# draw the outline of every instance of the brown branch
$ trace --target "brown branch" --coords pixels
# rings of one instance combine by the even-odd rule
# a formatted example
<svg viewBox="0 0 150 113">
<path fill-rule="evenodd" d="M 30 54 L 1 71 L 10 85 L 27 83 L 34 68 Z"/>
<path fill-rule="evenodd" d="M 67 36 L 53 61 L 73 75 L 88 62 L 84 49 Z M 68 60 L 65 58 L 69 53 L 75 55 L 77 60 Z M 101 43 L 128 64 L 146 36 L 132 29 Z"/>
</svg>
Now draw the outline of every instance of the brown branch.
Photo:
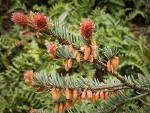
<svg viewBox="0 0 150 113">
<path fill-rule="evenodd" d="M 67 45 L 69 45 L 69 42 L 68 41 L 63 39 L 59 36 L 52 33 L 51 36 L 58 40 L 59 42 L 60 40 L 60 43 Z"/>
<path fill-rule="evenodd" d="M 149 93 L 145 93 L 134 97 L 132 97 L 121 103 L 117 105 L 116 105 L 106 113 L 112 113 L 113 112 L 118 108 L 123 105 L 127 102 L 131 100 L 134 100 L 145 97 L 145 96 L 149 95 Z"/>
<path fill-rule="evenodd" d="M 74 44 L 72 44 L 69 41 L 62 38 L 59 35 L 57 35 L 49 31 L 49 32 L 46 33 L 50 35 L 59 41 L 61 43 L 65 45 L 70 45 L 71 44 L 73 46 L 74 49 L 77 49 L 76 46 Z M 50 33 L 49 32 L 50 32 Z"/>
<path fill-rule="evenodd" d="M 107 84 L 95 87 L 94 89 L 97 90 L 104 89 L 108 89 L 116 87 L 124 86 L 124 84 L 122 83 L 118 83 L 116 84 Z"/>
<path fill-rule="evenodd" d="M 117 73 L 115 73 L 109 72 L 116 77 L 118 79 L 125 85 L 134 89 L 135 89 L 143 91 L 150 92 L 150 88 L 142 87 L 144 86 L 137 85 L 133 83 L 128 82 L 126 79 L 119 74 Z"/>
<path fill-rule="evenodd" d="M 96 62 L 104 68 L 106 68 L 106 64 L 105 64 L 99 60 L 97 59 L 95 59 Z"/>
<path fill-rule="evenodd" d="M 115 72 L 116 73 L 108 72 L 110 73 L 123 83 L 124 85 L 132 88 L 135 89 L 143 91 L 150 92 L 150 88 L 142 87 L 144 86 L 137 85 L 133 83 L 128 82 L 126 79 L 119 74 Z M 106 68 L 106 65 L 102 62 L 96 59 L 97 63 L 103 67 Z"/>
<path fill-rule="evenodd" d="M 131 87 L 123 86 L 121 87 L 114 88 L 110 90 L 107 91 L 110 92 L 114 92 L 119 90 L 128 89 Z M 104 90 L 104 92 L 105 92 L 105 91 Z"/>
<path fill-rule="evenodd" d="M 131 100 L 133 99 L 137 100 L 136 99 L 142 98 L 150 94 L 148 93 L 143 93 L 145 94 L 141 94 L 137 96 L 131 98 Z"/>
<path fill-rule="evenodd" d="M 135 89 L 143 91 L 150 92 L 150 88 L 142 87 L 144 86 L 137 85 L 133 83 L 128 82 L 124 77 L 119 74 L 115 72 L 116 73 L 108 72 L 110 73 L 123 83 L 124 85 L 132 88 Z M 96 58 L 97 63 L 103 67 L 106 68 L 106 65 L 102 62 L 97 59 Z"/>
<path fill-rule="evenodd" d="M 126 85 L 125 87 L 123 83 L 118 83 L 114 84 L 106 84 L 99 86 L 98 86 L 94 88 L 89 90 L 103 90 L 103 92 L 111 92 L 123 89 L 127 89 Z M 50 81 L 49 84 L 45 85 L 39 84 L 34 84 L 46 90 L 50 90 L 54 87 L 55 87 Z M 84 91 L 86 89 L 87 90 L 90 88 L 76 88 L 76 89 L 80 91 Z M 62 86 L 63 87 L 58 87 L 56 88 L 63 89 L 65 90 L 66 88 Z M 74 89 L 75 88 L 70 88 L 70 89 Z M 35 83 L 37 82 L 35 81 L 34 81 Z M 107 89 L 106 91 L 104 90 Z"/>
</svg>

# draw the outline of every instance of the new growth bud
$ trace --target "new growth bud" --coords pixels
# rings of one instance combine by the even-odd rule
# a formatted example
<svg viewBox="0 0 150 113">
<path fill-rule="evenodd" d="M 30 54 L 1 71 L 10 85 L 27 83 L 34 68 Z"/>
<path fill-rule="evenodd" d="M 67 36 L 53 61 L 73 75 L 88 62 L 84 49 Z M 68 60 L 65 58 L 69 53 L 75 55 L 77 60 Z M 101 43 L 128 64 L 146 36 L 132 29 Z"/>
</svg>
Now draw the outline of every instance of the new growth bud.
<svg viewBox="0 0 150 113">
<path fill-rule="evenodd" d="M 34 16 L 34 25 L 35 29 L 39 30 L 46 27 L 47 25 L 47 20 L 45 15 L 40 13 L 35 13 Z"/>
<path fill-rule="evenodd" d="M 115 56 L 112 57 L 114 58 L 109 59 L 107 63 L 107 70 L 110 72 L 115 73 L 113 72 L 117 69 L 119 62 L 119 57 Z"/>
<path fill-rule="evenodd" d="M 94 22 L 93 24 L 92 20 L 88 19 L 84 19 L 81 23 L 80 25 L 80 29 L 82 36 L 86 38 L 90 38 L 95 27 Z"/>
<path fill-rule="evenodd" d="M 29 70 L 25 72 L 24 75 L 25 82 L 29 85 L 32 85 L 32 81 L 31 80 L 34 74 L 32 70 Z"/>
<path fill-rule="evenodd" d="M 53 42 L 49 42 L 47 46 L 47 51 L 52 58 L 56 57 L 55 56 L 55 52 L 57 47 L 58 46 L 53 43 Z"/>
<path fill-rule="evenodd" d="M 63 61 L 63 65 L 65 66 L 65 70 L 68 71 L 72 66 L 72 59 L 68 59 Z"/>
<path fill-rule="evenodd" d="M 52 97 L 54 100 L 57 100 L 61 97 L 61 93 L 60 89 L 58 89 L 54 87 L 53 87 L 51 91 Z"/>
<path fill-rule="evenodd" d="M 28 16 L 27 16 L 22 12 L 15 12 L 13 13 L 12 14 L 11 19 L 14 23 L 19 25 L 22 26 L 27 26 L 28 24 Z"/>
</svg>

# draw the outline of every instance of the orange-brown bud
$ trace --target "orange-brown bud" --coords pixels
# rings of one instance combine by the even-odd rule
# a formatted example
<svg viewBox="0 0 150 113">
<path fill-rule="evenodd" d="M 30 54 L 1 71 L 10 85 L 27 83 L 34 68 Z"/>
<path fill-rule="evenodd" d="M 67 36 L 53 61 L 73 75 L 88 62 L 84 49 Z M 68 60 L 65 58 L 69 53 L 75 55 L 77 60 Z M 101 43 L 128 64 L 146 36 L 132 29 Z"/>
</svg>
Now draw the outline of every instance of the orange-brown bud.
<svg viewBox="0 0 150 113">
<path fill-rule="evenodd" d="M 56 57 L 55 56 L 55 52 L 57 47 L 58 46 L 53 43 L 53 42 L 49 42 L 47 46 L 47 51 L 52 58 Z"/>
<path fill-rule="evenodd" d="M 93 93 L 92 95 L 91 102 L 94 103 L 95 101 L 95 95 L 97 94 Z"/>
<path fill-rule="evenodd" d="M 68 68 L 71 68 L 72 66 L 72 59 L 69 59 L 68 62 L 67 66 L 68 64 Z"/>
<path fill-rule="evenodd" d="M 87 95 L 86 91 L 83 91 L 81 96 L 83 100 L 86 99 L 87 99 Z"/>
<path fill-rule="evenodd" d="M 71 53 L 73 51 L 73 47 L 74 46 L 70 45 L 69 44 L 68 49 Z"/>
<path fill-rule="evenodd" d="M 61 92 L 60 89 L 56 89 L 54 86 L 51 91 L 52 97 L 54 100 L 58 100 L 61 96 Z"/>
<path fill-rule="evenodd" d="M 67 59 L 69 60 L 64 60 L 63 63 L 64 67 L 65 65 L 65 70 L 68 71 L 72 66 L 72 59 Z"/>
<path fill-rule="evenodd" d="M 31 70 L 27 70 L 24 74 L 24 78 L 27 79 L 31 79 L 33 76 L 33 71 Z"/>
<path fill-rule="evenodd" d="M 91 54 L 88 59 L 88 61 L 92 63 L 94 59 L 93 60 L 93 55 Z"/>
<path fill-rule="evenodd" d="M 32 85 L 32 80 L 31 80 L 34 75 L 33 71 L 31 70 L 29 70 L 25 72 L 24 75 L 25 81 L 28 85 Z"/>
<path fill-rule="evenodd" d="M 72 89 L 71 91 L 68 87 L 67 89 L 66 87 L 65 92 L 66 99 L 72 99 L 73 95 Z"/>
<path fill-rule="evenodd" d="M 63 113 L 64 111 L 64 104 L 61 102 L 59 105 L 59 113 Z"/>
<path fill-rule="evenodd" d="M 107 64 L 107 69 L 109 72 L 113 72 L 113 67 L 110 59 L 109 61 L 108 59 Z"/>
<path fill-rule="evenodd" d="M 112 57 L 114 58 L 109 59 L 107 63 L 107 70 L 110 72 L 115 73 L 113 72 L 117 69 L 119 62 L 119 57 L 115 56 Z"/>
<path fill-rule="evenodd" d="M 87 90 L 87 97 L 88 99 L 92 98 L 92 91 L 91 90 Z"/>
<path fill-rule="evenodd" d="M 94 50 L 96 50 L 96 41 L 94 40 L 90 40 L 91 42 L 91 48 Z"/>
<path fill-rule="evenodd" d="M 104 96 L 105 100 L 107 100 L 109 96 L 109 93 L 106 88 L 105 92 L 106 90 L 105 94 L 105 98 Z"/>
<path fill-rule="evenodd" d="M 26 84 L 30 86 L 32 86 L 32 82 L 31 79 L 25 79 Z"/>
<path fill-rule="evenodd" d="M 68 71 L 69 69 L 68 64 L 68 60 L 64 60 L 63 63 L 64 67 L 65 65 L 65 70 Z"/>
<path fill-rule="evenodd" d="M 65 106 L 66 111 L 67 110 L 70 109 L 71 106 L 69 101 L 66 101 Z"/>
<path fill-rule="evenodd" d="M 100 96 L 99 98 L 100 92 L 98 90 L 95 95 L 95 99 L 96 101 L 99 100 Z"/>
<path fill-rule="evenodd" d="M 101 90 L 99 96 L 100 100 L 103 100 L 104 98 L 104 92 L 102 91 Z"/>
<path fill-rule="evenodd" d="M 86 46 L 84 46 L 84 60 L 88 60 L 88 59 L 90 55 L 90 51 L 91 53 L 90 47 Z"/>
<path fill-rule="evenodd" d="M 74 56 L 77 62 L 80 62 L 81 57 L 79 52 L 77 51 L 75 51 Z"/>
<path fill-rule="evenodd" d="M 59 110 L 59 103 L 55 103 L 55 111 L 58 112 Z"/>
<path fill-rule="evenodd" d="M 73 92 L 73 100 L 76 100 L 78 96 L 78 93 L 76 89 L 74 89 Z"/>
<path fill-rule="evenodd" d="M 92 49 L 91 54 L 94 56 L 92 57 L 96 59 L 97 56 L 96 51 L 97 50 Z"/>
</svg>

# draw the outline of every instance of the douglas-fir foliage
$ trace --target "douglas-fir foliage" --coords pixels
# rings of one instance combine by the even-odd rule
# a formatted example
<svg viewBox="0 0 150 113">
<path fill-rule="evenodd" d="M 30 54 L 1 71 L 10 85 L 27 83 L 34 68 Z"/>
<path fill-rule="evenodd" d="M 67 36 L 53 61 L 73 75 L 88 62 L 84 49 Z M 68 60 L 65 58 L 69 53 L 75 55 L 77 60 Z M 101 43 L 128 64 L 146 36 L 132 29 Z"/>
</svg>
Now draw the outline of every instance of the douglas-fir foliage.
<svg viewBox="0 0 150 113">
<path fill-rule="evenodd" d="M 101 112 L 105 111 L 106 106 L 110 104 L 110 111 L 114 111 L 116 106 L 122 105 L 124 100 L 132 100 L 125 95 L 124 89 L 134 89 L 139 91 L 143 93 L 136 96 L 131 99 L 135 99 L 142 98 L 146 96 L 150 93 L 149 79 L 143 77 L 142 80 L 137 79 L 137 80 L 125 77 L 116 72 L 119 62 L 118 52 L 115 47 L 105 47 L 101 48 L 97 45 L 96 41 L 93 37 L 95 26 L 91 19 L 87 19 L 83 20 L 80 25 L 80 29 L 81 35 L 75 36 L 68 31 L 65 27 L 57 28 L 56 23 L 49 22 L 44 14 L 31 12 L 30 13 L 29 17 L 20 12 L 17 12 L 12 14 L 12 21 L 17 24 L 25 27 L 29 27 L 31 30 L 36 32 L 37 37 L 40 37 L 40 34 L 46 34 L 59 41 L 59 45 L 57 45 L 53 42 L 49 42 L 47 46 L 47 51 L 50 57 L 56 60 L 60 58 L 63 58 L 62 64 L 64 65 L 64 70 L 68 71 L 74 66 L 74 62 L 81 66 L 85 63 L 89 63 L 91 65 L 99 65 L 103 71 L 115 77 L 117 79 L 112 83 L 110 83 L 103 78 L 102 83 L 96 78 L 87 78 L 79 77 L 75 78 L 67 76 L 65 77 L 60 74 L 53 74 L 49 76 L 45 73 L 41 71 L 42 72 L 36 73 L 31 70 L 27 70 L 24 75 L 25 81 L 28 85 L 33 87 L 38 91 L 47 91 L 51 96 L 55 105 L 55 111 L 61 113 L 72 108 L 74 108 L 74 104 L 77 100 L 78 104 L 80 104 L 85 100 L 90 100 L 93 104 L 97 102 L 104 102 L 103 108 Z M 77 45 L 75 40 L 82 40 L 83 42 L 82 46 Z M 107 61 L 100 59 L 101 55 L 107 57 Z M 114 103 L 118 99 L 121 103 Z M 32 109 L 31 112 L 37 112 L 36 110 Z M 68 40 L 73 39 L 74 41 Z M 20 16 L 17 15 L 22 15 Z"/>
</svg>

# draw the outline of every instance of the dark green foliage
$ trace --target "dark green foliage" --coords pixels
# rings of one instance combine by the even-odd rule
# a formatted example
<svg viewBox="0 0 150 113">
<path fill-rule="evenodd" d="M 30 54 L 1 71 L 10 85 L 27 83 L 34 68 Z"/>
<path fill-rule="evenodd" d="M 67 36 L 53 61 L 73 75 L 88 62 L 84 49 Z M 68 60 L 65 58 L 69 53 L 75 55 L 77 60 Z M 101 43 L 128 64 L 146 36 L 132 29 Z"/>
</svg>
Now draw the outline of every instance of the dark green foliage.
<svg viewBox="0 0 150 113">
<path fill-rule="evenodd" d="M 45 54 L 46 52 L 45 48 L 46 48 L 45 44 L 43 43 L 41 47 L 40 41 L 43 41 L 36 38 L 34 38 L 34 34 L 27 36 L 20 34 L 20 28 L 19 28 L 15 26 L 10 32 L 9 34 L 2 35 L 0 41 L 1 48 L 0 55 L 1 62 L 0 69 L 1 70 L 0 75 L 0 83 L 1 103 L 2 106 L 0 108 L 0 112 L 6 112 L 4 113 L 13 112 L 28 112 L 32 107 L 35 108 L 52 108 L 51 106 L 51 102 L 49 102 L 47 94 L 42 94 L 43 95 L 43 99 L 41 99 L 40 95 L 42 95 L 40 93 L 36 93 L 32 91 L 31 92 L 31 88 L 28 88 L 25 84 L 23 74 L 25 71 L 30 69 L 35 70 L 41 70 L 45 64 L 47 67 L 46 69 L 50 72 L 55 72 L 56 67 L 58 70 L 59 66 L 50 61 L 48 63 L 49 56 Z"/>
</svg>

